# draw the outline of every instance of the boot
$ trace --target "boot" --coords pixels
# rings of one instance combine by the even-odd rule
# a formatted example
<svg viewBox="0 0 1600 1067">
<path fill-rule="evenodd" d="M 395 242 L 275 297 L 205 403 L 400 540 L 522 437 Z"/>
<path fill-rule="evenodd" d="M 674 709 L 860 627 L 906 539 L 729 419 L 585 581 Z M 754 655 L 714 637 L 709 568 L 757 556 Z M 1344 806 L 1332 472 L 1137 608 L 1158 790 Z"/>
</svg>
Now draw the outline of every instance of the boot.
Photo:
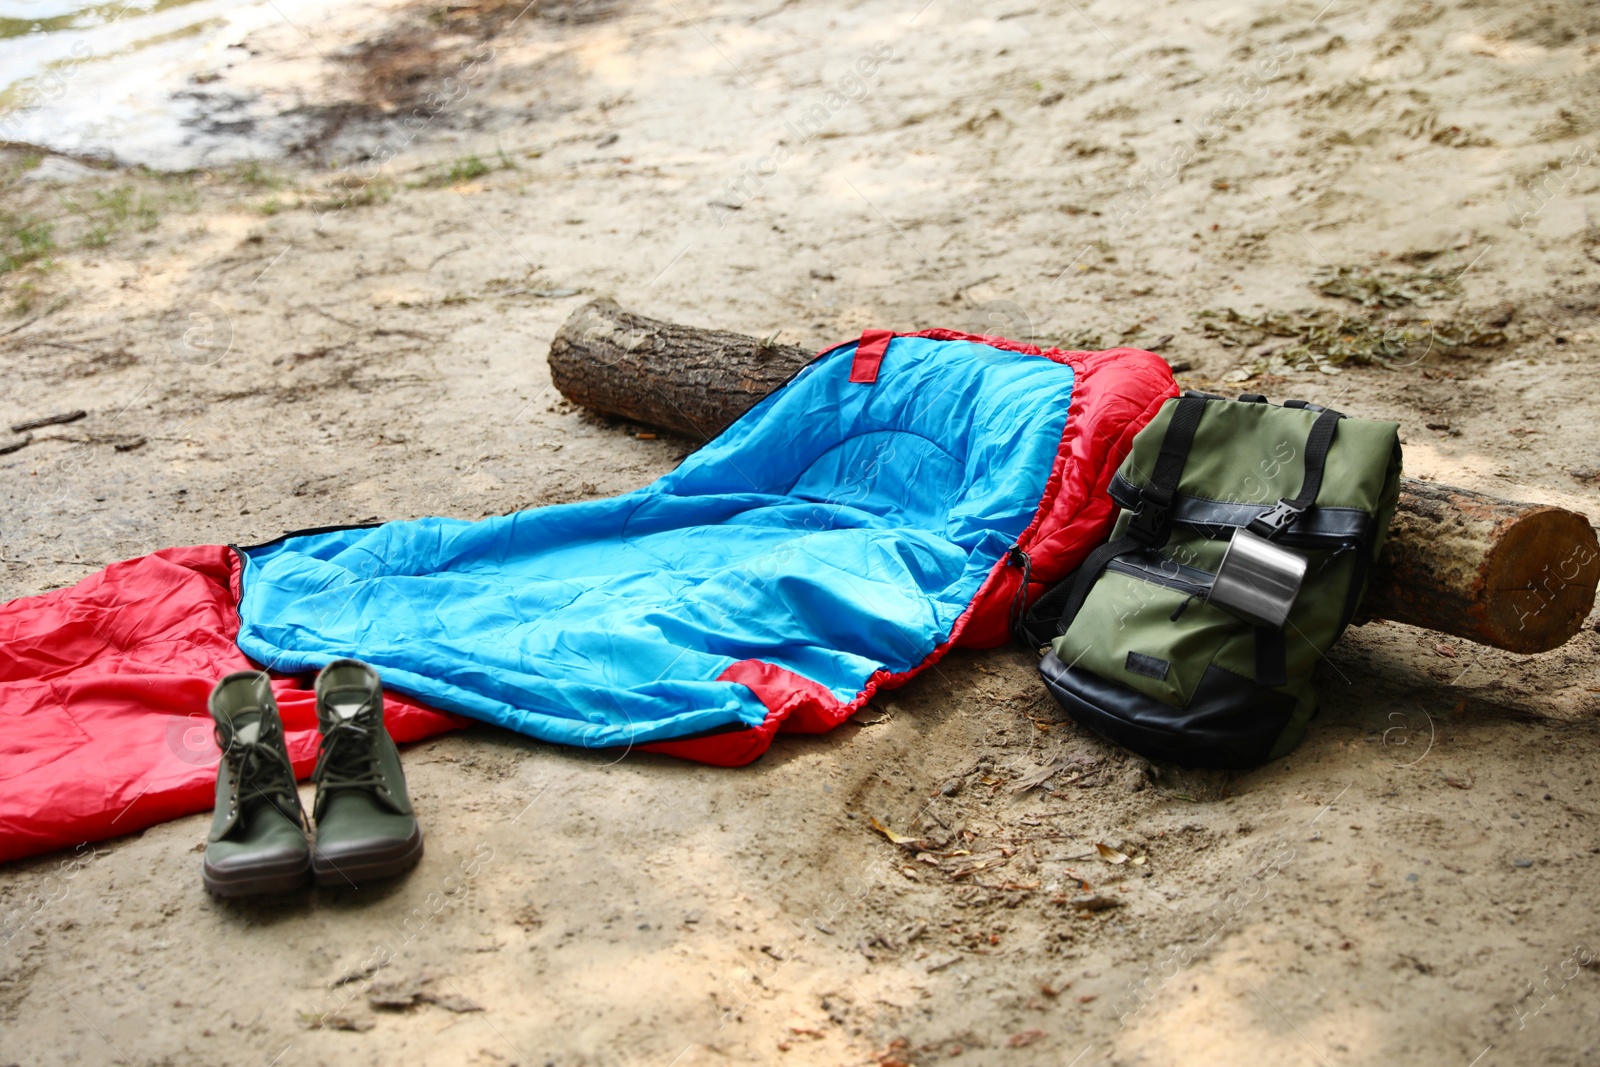
<svg viewBox="0 0 1600 1067">
<path fill-rule="evenodd" d="M 208 701 L 222 758 L 218 770 L 214 819 L 203 858 L 203 878 L 206 888 L 216 896 L 231 897 L 290 891 L 306 885 L 312 862 L 302 811 L 277 707 L 265 672 L 247 671 L 228 675 L 218 682 Z"/>
<path fill-rule="evenodd" d="M 370 880 L 397 875 L 415 866 L 423 852 L 422 836 L 410 802 L 397 748 L 384 726 L 382 692 L 377 672 L 362 662 L 346 659 L 333 661 L 321 671 L 315 684 L 322 745 L 314 776 L 317 788 L 313 812 L 318 834 L 312 869 L 318 886 L 361 885 Z"/>
</svg>

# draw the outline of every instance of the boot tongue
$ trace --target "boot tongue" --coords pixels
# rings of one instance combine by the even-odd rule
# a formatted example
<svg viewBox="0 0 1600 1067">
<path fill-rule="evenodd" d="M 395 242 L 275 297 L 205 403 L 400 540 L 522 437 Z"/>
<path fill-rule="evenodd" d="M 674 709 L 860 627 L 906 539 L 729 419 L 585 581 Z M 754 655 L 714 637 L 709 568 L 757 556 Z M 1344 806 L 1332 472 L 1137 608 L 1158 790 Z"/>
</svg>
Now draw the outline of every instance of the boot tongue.
<svg viewBox="0 0 1600 1067">
<path fill-rule="evenodd" d="M 245 745 L 255 744 L 262 740 L 265 729 L 262 712 L 257 708 L 249 708 L 233 713 L 228 720 L 228 733 L 235 742 Z"/>
<path fill-rule="evenodd" d="M 365 704 L 364 700 L 357 697 L 353 697 L 344 701 L 330 699 L 328 705 L 336 719 L 346 721 L 355 719 Z"/>
<path fill-rule="evenodd" d="M 374 716 L 362 714 L 373 706 L 372 694 L 367 689 L 343 689 L 325 693 L 322 702 L 326 712 L 326 716 L 332 723 L 340 723 L 361 721 L 362 725 L 371 725 L 367 721 Z"/>
</svg>

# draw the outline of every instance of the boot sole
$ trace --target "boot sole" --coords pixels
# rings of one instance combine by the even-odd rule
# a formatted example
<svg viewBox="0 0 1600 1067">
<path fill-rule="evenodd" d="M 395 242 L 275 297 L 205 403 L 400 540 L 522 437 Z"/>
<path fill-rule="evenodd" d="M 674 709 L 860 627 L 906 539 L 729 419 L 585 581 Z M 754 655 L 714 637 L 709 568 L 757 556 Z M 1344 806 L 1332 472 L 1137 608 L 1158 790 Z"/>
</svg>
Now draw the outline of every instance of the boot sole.
<svg viewBox="0 0 1600 1067">
<path fill-rule="evenodd" d="M 304 888 L 310 880 L 312 869 L 311 859 L 308 855 L 303 864 L 296 868 L 287 868 L 282 865 L 240 869 L 221 872 L 203 863 L 203 882 L 207 891 L 216 897 L 232 898 L 293 892 Z"/>
<path fill-rule="evenodd" d="M 320 887 L 339 887 L 354 884 L 358 889 L 364 882 L 397 876 L 415 867 L 422 857 L 424 848 L 421 830 L 419 825 L 407 839 L 397 843 L 397 848 L 348 854 L 339 858 L 337 864 L 327 859 L 320 850 L 313 852 L 311 866 L 315 884 Z"/>
</svg>

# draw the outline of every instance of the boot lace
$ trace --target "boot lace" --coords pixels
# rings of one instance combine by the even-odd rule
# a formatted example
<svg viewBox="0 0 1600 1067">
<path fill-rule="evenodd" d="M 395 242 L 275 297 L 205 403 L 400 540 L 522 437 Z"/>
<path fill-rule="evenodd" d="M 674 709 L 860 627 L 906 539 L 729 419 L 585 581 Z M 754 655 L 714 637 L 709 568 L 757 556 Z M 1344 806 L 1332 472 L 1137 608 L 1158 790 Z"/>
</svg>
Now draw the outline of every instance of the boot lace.
<svg viewBox="0 0 1600 1067">
<path fill-rule="evenodd" d="M 237 811 L 245 802 L 260 799 L 270 802 L 286 816 L 298 823 L 301 819 L 292 766 L 285 753 L 279 731 L 270 727 L 263 715 L 261 730 L 255 740 L 244 740 L 231 731 L 226 735 L 220 726 L 215 729 L 215 739 L 228 762 L 232 781 L 232 806 Z"/>
<path fill-rule="evenodd" d="M 344 788 L 361 789 L 386 786 L 378 762 L 378 749 L 373 728 L 361 721 L 365 713 L 338 721 L 324 729 L 319 758 L 312 777 L 321 790 Z"/>
</svg>

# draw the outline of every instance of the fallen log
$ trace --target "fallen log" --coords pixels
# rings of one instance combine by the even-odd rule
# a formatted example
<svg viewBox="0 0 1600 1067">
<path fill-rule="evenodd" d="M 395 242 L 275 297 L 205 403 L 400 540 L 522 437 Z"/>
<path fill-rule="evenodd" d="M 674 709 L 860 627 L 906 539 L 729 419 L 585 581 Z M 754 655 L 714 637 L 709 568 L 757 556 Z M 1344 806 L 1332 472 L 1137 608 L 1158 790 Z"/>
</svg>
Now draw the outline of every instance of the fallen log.
<svg viewBox="0 0 1600 1067">
<path fill-rule="evenodd" d="M 1600 546 L 1585 516 L 1559 507 L 1504 500 L 1464 489 L 1406 478 L 1384 556 L 1373 572 L 1362 608 L 1362 616 L 1404 622 L 1517 653 L 1534 653 L 1558 647 L 1577 633 L 1593 606 L 1600 575 Z M 552 341 L 549 358 L 553 384 L 569 401 L 590 410 L 704 440 L 714 436 L 806 364 L 815 353 L 797 346 L 777 345 L 736 333 L 698 329 L 656 321 L 624 310 L 611 301 L 597 301 L 576 310 Z"/>
<path fill-rule="evenodd" d="M 576 309 L 552 341 L 549 356 L 552 382 L 565 398 L 578 406 L 702 440 L 712 438 L 811 360 L 816 353 L 798 346 L 776 345 L 740 334 L 675 325 L 635 315 L 604 299 Z"/>
</svg>

